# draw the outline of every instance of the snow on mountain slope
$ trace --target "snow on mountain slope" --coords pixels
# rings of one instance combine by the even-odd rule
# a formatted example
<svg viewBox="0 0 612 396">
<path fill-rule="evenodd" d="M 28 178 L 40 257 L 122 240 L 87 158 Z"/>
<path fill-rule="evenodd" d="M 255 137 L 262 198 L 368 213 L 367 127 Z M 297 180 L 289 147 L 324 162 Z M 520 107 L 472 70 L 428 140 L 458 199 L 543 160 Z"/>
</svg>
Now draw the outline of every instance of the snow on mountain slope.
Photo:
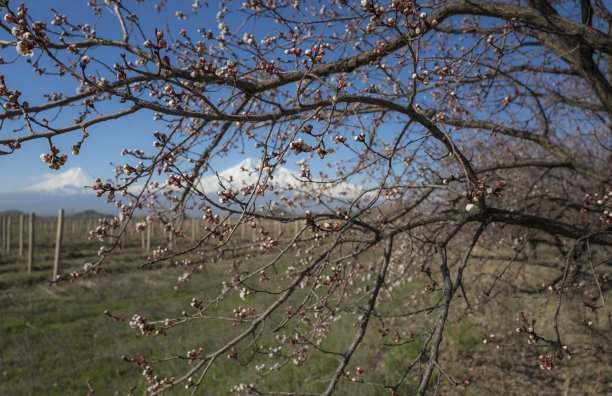
<svg viewBox="0 0 612 396">
<path fill-rule="evenodd" d="M 219 183 L 220 180 L 226 188 L 239 189 L 243 186 L 256 183 L 260 176 L 260 172 L 259 168 L 260 164 L 259 160 L 251 158 L 246 158 L 239 163 L 225 170 L 214 175 L 203 177 L 200 182 L 201 189 L 207 194 L 214 193 L 222 189 Z M 361 189 L 357 186 L 346 183 L 340 183 L 333 185 L 326 183 L 313 184 L 300 181 L 299 173 L 282 166 L 277 166 L 274 173 L 273 178 L 270 183 L 280 190 L 295 189 L 306 191 L 314 192 L 313 189 L 320 191 L 324 194 L 330 196 L 337 196 L 358 194 Z"/>
<path fill-rule="evenodd" d="M 105 199 L 96 198 L 94 191 L 83 187 L 87 185 L 93 185 L 95 178 L 78 166 L 62 172 L 49 173 L 37 178 L 28 186 L 17 191 L 9 192 L 0 191 L 0 210 L 18 209 L 26 212 L 34 210 L 37 214 L 52 215 L 61 207 L 66 209 L 81 210 L 93 208 L 99 211 L 108 213 L 114 210 L 112 205 L 107 204 Z M 286 197 L 292 197 L 296 191 L 307 192 L 313 197 L 320 197 L 349 198 L 357 196 L 363 191 L 362 187 L 347 183 L 338 183 L 334 185 L 327 183 L 304 183 L 299 180 L 299 173 L 279 165 L 274 172 L 274 178 L 268 182 L 273 184 L 275 191 Z M 203 177 L 200 182 L 200 186 L 204 193 L 214 195 L 222 189 L 219 185 L 219 178 L 223 183 L 225 188 L 238 189 L 246 185 L 255 184 L 259 177 L 259 160 L 251 158 L 246 158 L 235 165 L 216 174 Z M 266 193 L 266 199 L 274 201 L 274 196 Z M 140 191 L 143 185 L 131 187 Z"/>
<path fill-rule="evenodd" d="M 237 188 L 257 182 L 259 175 L 259 161 L 252 158 L 246 158 L 237 164 L 223 171 L 219 172 L 215 175 L 210 175 L 202 178 L 200 182 L 201 189 L 207 194 L 216 192 L 221 189 L 219 182 L 221 181 L 225 187 Z"/>
<path fill-rule="evenodd" d="M 95 179 L 80 167 L 75 167 L 63 172 L 55 173 L 49 173 L 45 174 L 40 178 L 43 179 L 21 190 L 22 192 L 47 194 L 52 195 L 63 195 L 84 194 L 91 193 L 91 189 L 85 189 L 84 186 L 89 185 L 93 185 Z"/>
</svg>

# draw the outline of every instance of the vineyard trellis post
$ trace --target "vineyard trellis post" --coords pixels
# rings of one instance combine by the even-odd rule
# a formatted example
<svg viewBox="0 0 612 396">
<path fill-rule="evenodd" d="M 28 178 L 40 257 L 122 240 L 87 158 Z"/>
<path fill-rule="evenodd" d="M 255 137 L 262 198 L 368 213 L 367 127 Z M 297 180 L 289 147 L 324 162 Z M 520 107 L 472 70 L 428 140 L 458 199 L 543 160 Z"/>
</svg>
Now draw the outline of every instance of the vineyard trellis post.
<svg viewBox="0 0 612 396">
<path fill-rule="evenodd" d="M 19 220 L 19 256 L 21 257 L 23 256 L 24 234 L 24 215 L 20 213 Z"/>
<path fill-rule="evenodd" d="M 61 245 L 63 230 L 63 224 L 64 210 L 59 208 L 58 215 L 57 224 L 56 239 L 56 243 L 54 259 L 53 270 L 53 280 L 57 279 L 59 272 L 60 255 L 61 251 Z"/>
<path fill-rule="evenodd" d="M 28 250 L 28 262 L 27 269 L 28 273 L 31 273 L 33 269 L 34 251 L 35 227 L 35 214 L 32 212 L 30 212 L 28 221 L 29 227 Z"/>
<path fill-rule="evenodd" d="M 152 229 L 153 227 L 150 223 L 147 227 L 146 236 L 146 245 L 145 249 L 147 252 L 150 251 L 151 247 L 151 239 Z"/>
<path fill-rule="evenodd" d="M 5 245 L 4 244 L 5 226 L 5 218 L 4 216 L 0 216 L 0 249 L 4 249 Z"/>
<path fill-rule="evenodd" d="M 7 216 L 6 221 L 6 249 L 7 253 L 9 253 L 11 249 L 11 216 Z"/>
</svg>

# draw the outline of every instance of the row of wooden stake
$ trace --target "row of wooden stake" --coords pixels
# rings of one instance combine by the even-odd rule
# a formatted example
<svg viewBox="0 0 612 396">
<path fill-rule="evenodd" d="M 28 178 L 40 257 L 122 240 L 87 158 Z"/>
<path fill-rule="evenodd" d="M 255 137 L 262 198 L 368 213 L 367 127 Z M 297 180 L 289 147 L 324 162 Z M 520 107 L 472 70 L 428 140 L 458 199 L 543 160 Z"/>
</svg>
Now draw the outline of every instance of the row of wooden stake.
<svg viewBox="0 0 612 396">
<path fill-rule="evenodd" d="M 58 212 L 55 243 L 55 250 L 53 266 L 53 279 L 56 279 L 59 273 L 60 259 L 64 229 L 64 210 L 59 208 Z M 36 217 L 34 213 L 30 212 L 27 216 L 28 224 L 28 246 L 27 257 L 28 255 L 27 270 L 29 274 L 33 270 L 36 221 Z M 9 254 L 11 250 L 12 220 L 11 216 L 4 216 L 0 218 L 0 249 L 4 250 Z M 141 231 L 141 248 L 146 252 L 151 251 L 151 242 L 154 226 L 150 224 L 143 233 Z M 18 244 L 19 256 L 23 256 L 24 250 L 25 214 L 19 214 L 19 242 Z M 241 238 L 245 240 L 247 231 L 250 231 L 253 242 L 256 238 L 259 231 L 255 228 L 253 229 L 245 224 L 240 226 L 238 231 Z M 191 235 L 193 240 L 197 239 L 201 226 L 201 220 L 193 218 L 191 220 Z M 281 231 L 285 227 L 280 223 L 276 222 L 267 227 L 274 235 Z M 298 233 L 298 222 L 294 222 L 294 235 Z M 76 223 L 73 219 L 72 224 L 72 231 L 75 232 L 76 228 Z M 88 225 L 90 229 L 94 224 L 90 221 Z"/>
<path fill-rule="evenodd" d="M 64 209 L 59 209 L 56 225 L 56 229 L 55 248 L 53 266 L 53 279 L 56 279 L 59 273 L 60 261 L 60 255 L 62 248 L 62 242 L 64 231 Z M 34 267 L 35 245 L 36 215 L 31 211 L 27 216 L 28 223 L 27 264 L 27 272 L 31 273 Z M 12 226 L 12 217 L 8 216 L 4 216 L 0 218 L 0 248 L 9 253 L 11 252 Z M 25 214 L 19 214 L 19 226 L 18 235 L 19 239 L 18 246 L 18 253 L 21 258 L 24 254 Z M 72 232 L 75 232 L 77 224 L 74 219 L 72 222 Z M 92 228 L 93 222 L 89 221 L 88 228 Z"/>
<path fill-rule="evenodd" d="M 2 217 L 0 221 L 0 246 L 9 254 L 11 250 L 12 222 L 12 217 Z M 28 215 L 28 257 L 27 272 L 32 272 L 34 256 L 35 221 L 35 214 L 31 212 Z M 24 252 L 24 230 L 25 216 L 20 213 L 19 220 L 19 242 L 18 244 L 19 256 L 23 256 Z M 54 278 L 57 274 L 57 269 L 59 265 L 59 254 L 56 248 L 54 267 Z M 60 218 L 63 218 L 63 210 L 60 210 Z M 58 235 L 58 240 L 61 241 L 61 231 Z M 61 220 L 58 220 L 58 227 L 61 226 Z"/>
</svg>

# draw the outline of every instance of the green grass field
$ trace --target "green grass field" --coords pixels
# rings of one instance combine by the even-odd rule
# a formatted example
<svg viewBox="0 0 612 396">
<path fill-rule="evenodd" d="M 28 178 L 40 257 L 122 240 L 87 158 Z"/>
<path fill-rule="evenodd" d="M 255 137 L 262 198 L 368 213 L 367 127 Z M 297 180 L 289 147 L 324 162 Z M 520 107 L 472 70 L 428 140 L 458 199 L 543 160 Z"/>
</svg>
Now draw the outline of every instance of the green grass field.
<svg viewBox="0 0 612 396">
<path fill-rule="evenodd" d="M 143 356 L 150 360 L 181 356 L 160 366 L 159 376 L 179 376 L 190 367 L 185 354 L 192 349 L 214 350 L 248 325 L 240 324 L 234 327 L 227 321 L 194 320 L 190 324 L 169 329 L 167 336 L 144 336 L 124 322 L 115 321 L 103 314 L 105 310 L 130 318 L 135 312 L 152 320 L 181 317 L 182 311 L 195 312 L 189 305 L 191 299 L 218 294 L 232 264 L 243 252 L 236 252 L 236 257 L 207 266 L 206 270 L 193 273 L 189 282 L 174 289 L 183 269 L 169 262 L 150 269 L 136 269 L 146 259 L 138 238 L 129 239 L 120 253 L 111 257 L 104 274 L 86 276 L 75 281 L 49 286 L 53 253 L 53 234 L 49 232 L 38 235 L 35 272 L 26 274 L 26 257 L 19 257 L 15 249 L 0 256 L 0 395 L 74 395 L 87 393 L 86 379 L 90 380 L 97 395 L 123 395 L 136 385 L 135 394 L 141 394 L 148 386 L 139 365 L 121 360 L 122 355 L 132 358 Z M 496 394 L 503 390 L 508 394 L 530 394 L 544 388 L 543 394 L 601 394 L 612 391 L 610 367 L 603 367 L 586 358 L 578 346 L 588 342 L 603 343 L 608 336 L 596 333 L 596 329 L 605 329 L 604 320 L 595 324 L 592 338 L 587 338 L 584 329 L 576 325 L 574 317 L 564 319 L 573 333 L 566 338 L 573 343 L 576 357 L 550 372 L 537 368 L 538 349 L 524 351 L 525 339 L 514 334 L 516 313 L 527 307 L 550 319 L 555 296 L 533 296 L 522 300 L 503 297 L 467 312 L 461 300 L 456 299 L 444 340 L 442 363 L 456 379 L 470 379 L 470 388 L 454 388 L 436 374 L 432 380 L 440 383 L 441 394 Z M 238 359 L 219 358 L 197 393 L 205 395 L 227 394 L 234 385 L 258 380 L 258 388 L 265 389 L 271 384 L 276 389 L 322 392 L 339 359 L 312 347 L 305 365 L 293 365 L 291 351 L 270 358 L 264 348 L 274 345 L 274 336 L 284 334 L 282 330 L 262 338 L 259 353 L 253 353 L 246 340 L 237 346 L 242 353 Z M 349 369 L 360 364 L 366 372 L 354 382 L 347 378 L 339 383 L 338 395 L 387 395 L 388 389 L 359 382 L 394 384 L 405 366 L 419 353 L 423 343 L 419 339 L 399 347 L 393 347 L 393 334 L 381 338 L 381 327 L 398 330 L 403 336 L 413 330 L 417 335 L 431 325 L 435 313 L 408 320 L 390 319 L 383 323 L 371 320 L 363 347 L 353 356 Z M 422 294 L 422 282 L 415 281 L 393 290 L 393 299 L 386 290 L 380 304 L 380 310 L 399 308 L 413 311 L 435 301 L 439 292 Z M 80 268 L 97 250 L 99 242 L 86 240 L 80 233 L 67 233 L 62 256 L 62 272 Z M 341 352 L 349 345 L 358 323 L 356 314 L 344 313 L 320 347 Z M 465 274 L 475 287 L 467 291 L 470 296 L 478 295 L 479 282 L 495 264 L 471 269 Z M 230 293 L 219 306 L 207 312 L 223 314 L 244 303 L 236 293 Z M 252 369 L 260 363 L 271 367 L 276 363 L 283 365 L 282 371 L 267 371 L 264 376 Z M 417 376 L 407 378 L 399 394 L 414 394 Z M 483 337 L 495 332 L 500 349 L 482 343 Z M 264 295 L 252 301 L 257 311 L 273 297 Z M 285 305 L 297 305 L 302 295 L 298 292 Z M 269 320 L 270 328 L 281 320 L 280 313 Z M 280 274 L 290 263 L 282 260 L 277 267 Z M 177 394 L 189 394 L 182 386 L 176 389 Z M 152 245 L 164 241 L 159 234 Z"/>
</svg>

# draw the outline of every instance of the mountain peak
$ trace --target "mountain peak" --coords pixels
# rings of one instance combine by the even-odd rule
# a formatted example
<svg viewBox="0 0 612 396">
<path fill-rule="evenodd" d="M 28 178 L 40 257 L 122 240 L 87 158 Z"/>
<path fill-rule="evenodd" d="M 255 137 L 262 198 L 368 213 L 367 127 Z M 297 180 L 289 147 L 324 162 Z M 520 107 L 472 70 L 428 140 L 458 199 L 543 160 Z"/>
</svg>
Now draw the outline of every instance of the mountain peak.
<svg viewBox="0 0 612 396">
<path fill-rule="evenodd" d="M 206 193 L 215 193 L 219 188 L 219 179 L 227 186 L 238 187 L 256 182 L 259 174 L 258 169 L 260 165 L 260 161 L 253 158 L 247 157 L 237 164 L 215 174 L 203 177 L 200 182 L 203 189 Z"/>
<path fill-rule="evenodd" d="M 260 160 L 248 157 L 244 159 L 236 166 L 249 170 L 256 170 L 260 164 Z"/>
<path fill-rule="evenodd" d="M 200 187 L 206 194 L 215 193 L 221 188 L 220 181 L 225 188 L 241 188 L 242 186 L 255 184 L 260 176 L 260 172 L 259 168 L 261 164 L 260 160 L 252 158 L 246 158 L 237 164 L 213 175 L 206 176 L 200 179 Z M 281 190 L 287 189 L 291 190 L 297 188 L 303 190 L 315 191 L 316 190 L 329 196 L 354 196 L 360 193 L 361 189 L 359 186 L 353 185 L 346 182 L 329 184 L 323 183 L 304 183 L 304 181 L 300 180 L 299 173 L 283 166 L 276 166 L 273 177 L 269 182 L 277 187 Z M 265 172 L 262 177 L 266 176 Z"/>
<path fill-rule="evenodd" d="M 55 173 L 48 173 L 43 175 L 42 180 L 27 187 L 22 190 L 24 192 L 31 192 L 47 194 L 68 194 L 85 193 L 89 190 L 84 190 L 84 186 L 93 184 L 94 178 L 81 168 L 79 167 L 74 167 L 63 172 Z"/>
</svg>

